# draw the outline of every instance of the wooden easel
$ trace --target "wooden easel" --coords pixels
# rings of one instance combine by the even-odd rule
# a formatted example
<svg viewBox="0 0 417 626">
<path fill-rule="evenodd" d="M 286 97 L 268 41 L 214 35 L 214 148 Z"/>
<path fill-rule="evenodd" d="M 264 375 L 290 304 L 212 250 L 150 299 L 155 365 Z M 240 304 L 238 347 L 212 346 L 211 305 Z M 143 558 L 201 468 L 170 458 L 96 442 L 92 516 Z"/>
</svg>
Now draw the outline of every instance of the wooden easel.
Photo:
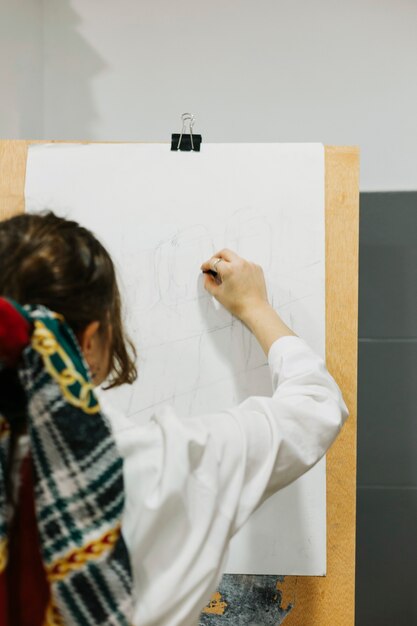
<svg viewBox="0 0 417 626">
<path fill-rule="evenodd" d="M 354 626 L 356 481 L 356 413 L 357 391 L 358 281 L 359 193 L 359 152 L 357 148 L 325 146 L 326 301 L 326 364 L 342 390 L 350 415 L 340 436 L 327 455 L 327 577 L 288 577 L 276 586 L 282 595 L 281 606 L 293 605 L 285 621 L 285 626 Z M 37 141 L 0 141 L 0 220 L 25 211 L 24 191 L 28 146 Z M 225 611 L 225 603 L 219 594 L 213 597 L 209 612 L 220 617 Z"/>
</svg>

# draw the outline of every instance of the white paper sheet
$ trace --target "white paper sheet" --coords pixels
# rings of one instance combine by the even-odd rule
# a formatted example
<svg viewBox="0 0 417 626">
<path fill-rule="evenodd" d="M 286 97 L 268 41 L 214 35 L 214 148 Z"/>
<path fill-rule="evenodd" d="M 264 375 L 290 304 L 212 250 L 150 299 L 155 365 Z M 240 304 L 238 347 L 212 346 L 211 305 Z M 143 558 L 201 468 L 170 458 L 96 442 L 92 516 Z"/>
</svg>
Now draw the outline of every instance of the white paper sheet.
<svg viewBox="0 0 417 626">
<path fill-rule="evenodd" d="M 139 379 L 135 385 L 110 392 L 111 400 L 136 420 L 145 420 L 163 404 L 169 402 L 180 415 L 188 416 L 233 406 L 250 395 L 271 395 L 270 373 L 262 350 L 248 330 L 210 297 L 202 286 L 200 263 L 225 246 L 264 266 L 270 300 L 285 322 L 324 357 L 325 343 L 324 150 L 322 144 L 204 144 L 200 153 L 171 152 L 166 144 L 51 144 L 29 147 L 26 180 L 26 209 L 29 213 L 52 208 L 57 214 L 75 219 L 93 231 L 114 256 L 126 305 L 128 325 L 139 352 Z M 325 464 L 324 459 L 304 476 L 266 502 L 232 541 L 227 568 L 228 573 L 323 575 L 326 569 L 326 539 Z"/>
</svg>

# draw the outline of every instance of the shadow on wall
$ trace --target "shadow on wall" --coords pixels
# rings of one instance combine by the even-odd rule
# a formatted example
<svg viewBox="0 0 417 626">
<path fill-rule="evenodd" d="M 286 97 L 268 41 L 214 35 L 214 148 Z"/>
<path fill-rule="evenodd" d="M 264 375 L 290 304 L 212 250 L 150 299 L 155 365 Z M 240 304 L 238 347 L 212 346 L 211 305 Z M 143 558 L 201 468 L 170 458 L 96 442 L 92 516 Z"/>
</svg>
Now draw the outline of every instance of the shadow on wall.
<svg viewBox="0 0 417 626">
<path fill-rule="evenodd" d="M 28 0 L 25 4 L 24 9 L 14 0 L 1 0 L 0 5 L 0 138 L 5 139 L 34 139 L 42 137 L 42 12 L 40 0 Z"/>
<path fill-rule="evenodd" d="M 57 3 L 52 0 L 46 0 L 44 7 L 44 56 L 43 60 L 44 86 L 43 126 L 45 139 L 93 140 L 95 135 L 94 126 L 98 116 L 98 111 L 93 99 L 92 86 L 93 80 L 106 69 L 107 65 L 91 44 L 82 36 L 82 21 L 68 0 Z"/>
</svg>

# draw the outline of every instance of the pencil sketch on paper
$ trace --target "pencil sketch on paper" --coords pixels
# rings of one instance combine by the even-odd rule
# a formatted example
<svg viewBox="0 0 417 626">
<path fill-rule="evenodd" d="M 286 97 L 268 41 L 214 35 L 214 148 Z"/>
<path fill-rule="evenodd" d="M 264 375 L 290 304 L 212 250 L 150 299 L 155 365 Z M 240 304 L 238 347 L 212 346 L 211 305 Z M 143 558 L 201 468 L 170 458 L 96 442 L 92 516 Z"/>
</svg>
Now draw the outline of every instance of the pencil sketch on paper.
<svg viewBox="0 0 417 626">
<path fill-rule="evenodd" d="M 167 402 L 180 407 L 183 414 L 191 415 L 208 410 L 207 396 L 212 396 L 216 387 L 227 384 L 235 386 L 228 405 L 239 403 L 253 391 L 259 393 L 260 368 L 266 369 L 266 358 L 252 335 L 240 322 L 224 309 L 214 306 L 213 299 L 204 288 L 198 262 L 209 258 L 217 252 L 213 234 L 205 224 L 195 224 L 179 230 L 155 248 L 129 255 L 120 262 L 123 288 L 128 302 L 129 322 L 139 348 L 139 369 L 143 384 L 129 390 L 129 397 L 126 401 L 126 413 L 137 418 L 146 418 L 156 406 Z M 246 209 L 234 213 L 226 223 L 220 239 L 242 256 L 247 257 L 259 249 L 260 260 L 267 274 L 272 262 L 272 229 L 266 218 Z M 210 366 L 213 350 L 221 357 L 222 365 L 214 371 Z M 187 374 L 177 364 L 186 352 L 191 366 Z M 263 389 L 265 393 L 270 392 L 268 372 L 264 372 L 265 378 Z M 165 383 L 156 390 L 152 381 L 159 380 L 158 371 Z M 221 225 L 217 224 L 217 236 Z"/>
<path fill-rule="evenodd" d="M 132 386 L 109 391 L 112 402 L 136 422 L 144 423 L 169 402 L 178 415 L 186 417 L 221 410 L 235 405 L 251 395 L 271 395 L 271 382 L 267 359 L 247 328 L 211 298 L 203 286 L 200 264 L 225 246 L 263 267 L 270 301 L 286 323 L 324 357 L 325 349 L 324 234 L 324 147 L 316 144 L 206 144 L 199 154 L 171 153 L 163 144 L 55 144 L 29 147 L 25 193 L 28 212 L 52 207 L 58 214 L 73 218 L 94 231 L 110 252 L 116 264 L 126 311 L 127 326 L 138 351 L 139 380 Z M 325 571 L 325 467 L 324 460 L 297 481 L 268 500 L 233 541 L 227 571 L 235 573 L 322 575 Z"/>
</svg>

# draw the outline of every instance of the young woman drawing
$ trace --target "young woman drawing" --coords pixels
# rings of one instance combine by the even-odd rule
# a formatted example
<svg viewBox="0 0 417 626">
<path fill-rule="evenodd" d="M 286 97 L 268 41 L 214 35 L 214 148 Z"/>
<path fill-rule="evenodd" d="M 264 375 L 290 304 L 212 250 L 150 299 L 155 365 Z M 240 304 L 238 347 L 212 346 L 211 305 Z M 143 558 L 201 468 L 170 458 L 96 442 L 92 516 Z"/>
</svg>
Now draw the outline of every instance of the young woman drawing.
<svg viewBox="0 0 417 626">
<path fill-rule="evenodd" d="M 40 626 L 44 624 L 189 626 L 198 623 L 198 616 L 220 579 L 230 539 L 266 498 L 298 478 L 321 458 L 337 436 L 348 413 L 340 391 L 321 358 L 287 327 L 268 303 L 262 268 L 225 249 L 202 264 L 205 289 L 252 330 L 268 358 L 274 391 L 272 397 L 251 397 L 230 410 L 184 419 L 168 405 L 142 427 L 97 401 L 93 387 L 106 381 L 109 387 L 135 381 L 134 351 L 123 330 L 120 299 L 113 264 L 106 250 L 87 229 L 50 214 L 17 216 L 0 224 L 0 625 Z"/>
</svg>

